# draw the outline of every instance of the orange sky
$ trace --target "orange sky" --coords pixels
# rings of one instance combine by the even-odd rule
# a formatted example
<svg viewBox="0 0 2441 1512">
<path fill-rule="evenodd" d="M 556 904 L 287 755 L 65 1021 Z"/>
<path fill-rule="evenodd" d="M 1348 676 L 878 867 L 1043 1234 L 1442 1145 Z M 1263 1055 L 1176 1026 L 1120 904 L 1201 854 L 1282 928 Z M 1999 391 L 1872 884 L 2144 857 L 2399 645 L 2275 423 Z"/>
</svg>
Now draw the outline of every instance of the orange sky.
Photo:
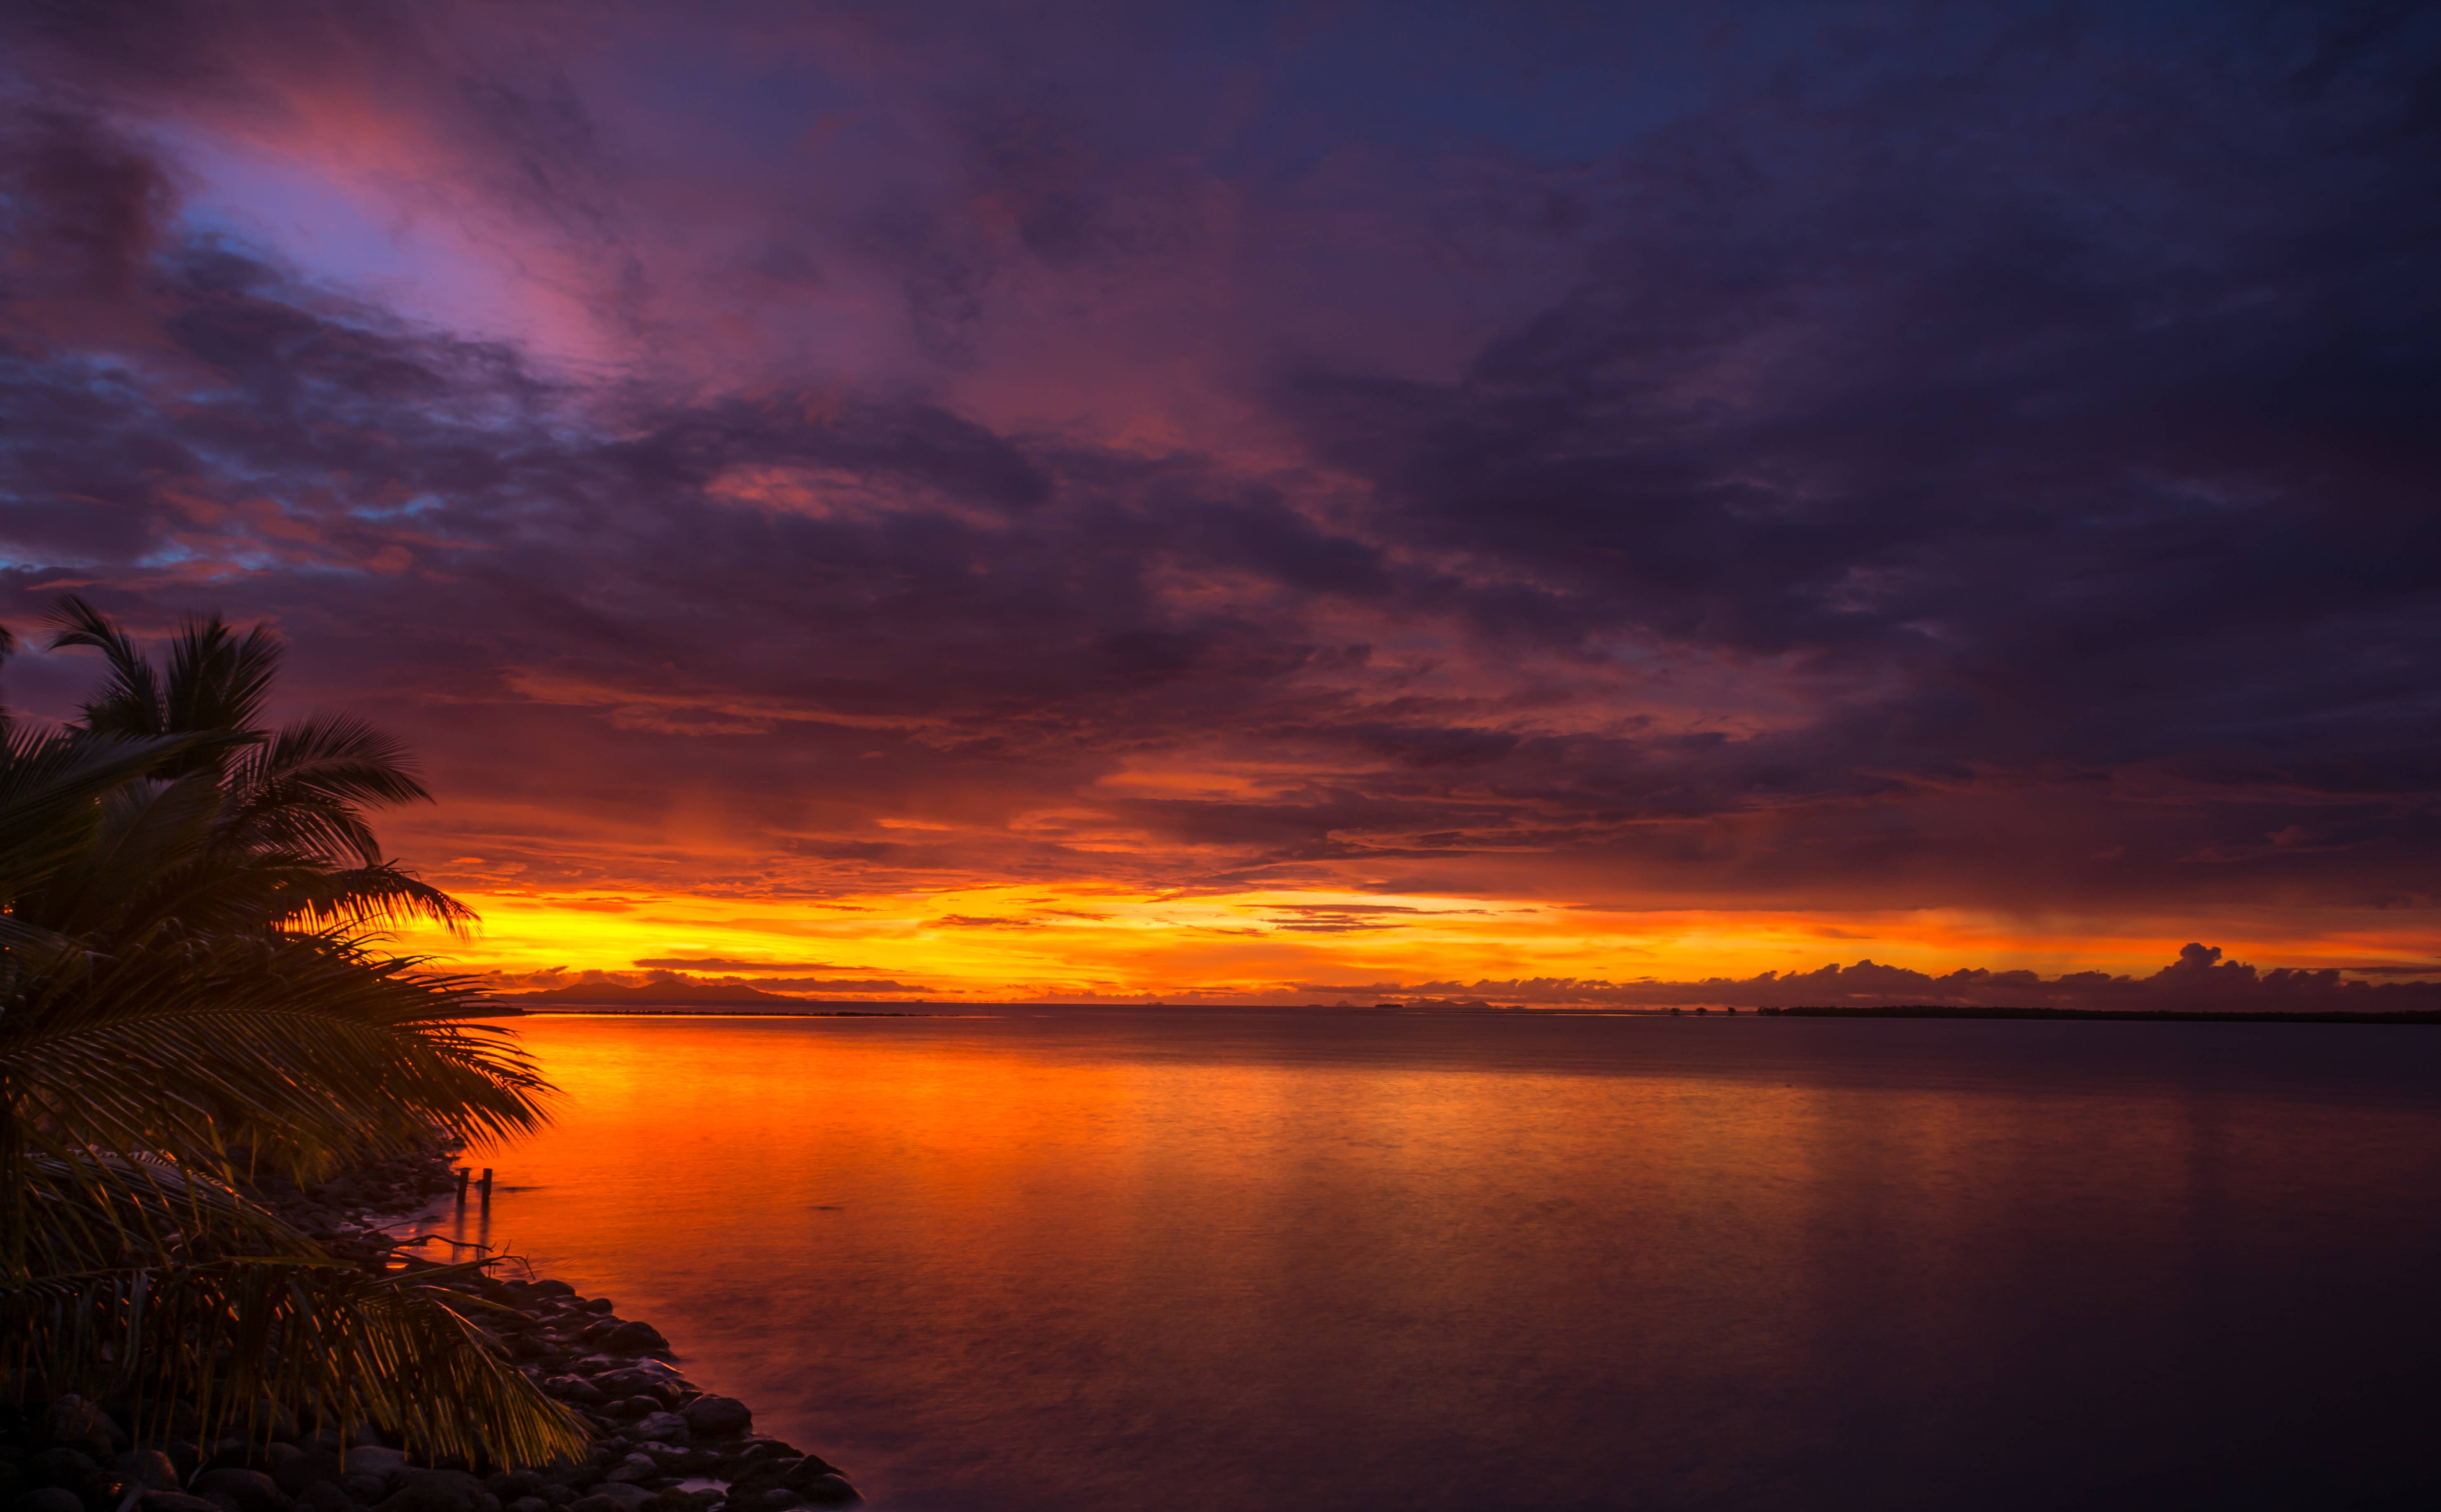
<svg viewBox="0 0 2441 1512">
<path fill-rule="evenodd" d="M 72 27 L 25 42 L 25 130 L 0 135 L 9 467 L 0 622 L 24 631 L 73 591 L 153 641 L 197 611 L 272 625 L 291 647 L 276 712 L 354 709 L 418 755 L 439 804 L 378 817 L 389 853 L 484 912 L 478 937 L 407 943 L 508 984 L 696 961 L 805 993 L 956 997 L 1470 995 L 1562 1003 L 1577 987 L 1853 967 L 2151 975 L 2193 943 L 2262 966 L 2441 976 L 2441 767 L 2434 761 L 2435 375 L 2430 310 L 2420 81 L 2342 79 L 2269 100 L 2243 48 L 2157 86 L 2161 130 L 2129 137 L 2123 78 L 1997 47 L 1974 65 L 1798 24 L 1752 73 L 1638 43 L 1638 8 L 1607 8 L 1649 76 L 1494 69 L 1373 26 L 1188 43 L 993 13 L 958 47 L 908 46 L 895 22 L 745 29 L 450 6 L 228 14 L 162 45 L 190 69 L 162 73 Z M 99 666 L 27 641 L 1 689 L 13 713 L 69 718 Z M 2245 183 L 2197 171 L 2197 140 Z"/>
<path fill-rule="evenodd" d="M 1603 910 L 1484 898 L 1307 892 L 1167 897 L 1117 888 L 1056 891 L 1035 887 L 984 886 L 919 894 L 841 896 L 820 903 L 660 892 L 467 891 L 484 923 L 475 938 L 456 942 L 421 930 L 403 942 L 464 971 L 498 974 L 502 986 L 547 986 L 591 970 L 640 982 L 653 970 L 768 982 L 821 997 L 889 996 L 979 1000 L 1148 996 L 1320 1000 L 1416 988 L 1546 979 L 1618 982 L 1747 976 L 1869 960 L 1939 974 L 1964 967 L 2151 974 L 2190 940 L 2223 941 L 2233 957 L 2290 967 L 2427 964 L 2441 939 L 2350 931 L 2349 921 L 2249 909 L 2135 921 L 2007 918 L 1945 909 L 1871 913 Z M 858 990 L 859 980 L 895 983 L 890 991 Z"/>
</svg>

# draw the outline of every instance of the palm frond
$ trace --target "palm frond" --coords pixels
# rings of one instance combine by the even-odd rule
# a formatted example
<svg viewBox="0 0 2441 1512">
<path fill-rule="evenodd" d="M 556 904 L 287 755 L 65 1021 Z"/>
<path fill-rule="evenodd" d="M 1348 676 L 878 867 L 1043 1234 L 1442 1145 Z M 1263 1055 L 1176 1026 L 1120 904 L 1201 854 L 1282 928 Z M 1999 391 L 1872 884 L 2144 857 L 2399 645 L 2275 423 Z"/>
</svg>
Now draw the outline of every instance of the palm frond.
<svg viewBox="0 0 2441 1512">
<path fill-rule="evenodd" d="M 377 843 L 359 814 L 362 807 L 432 801 L 432 796 L 412 772 L 412 762 L 403 742 L 352 713 L 334 713 L 291 722 L 269 744 L 239 764 L 231 773 L 230 834 L 245 842 L 320 852 L 338 861 L 353 860 L 369 867 L 381 862 Z"/>
<path fill-rule="evenodd" d="M 468 936 L 479 922 L 479 914 L 448 893 L 400 869 L 393 861 L 344 871 L 321 873 L 300 879 L 285 896 L 290 900 L 282 920 L 303 918 L 317 926 L 377 927 L 421 920 L 441 926 L 455 936 Z"/>
<path fill-rule="evenodd" d="M 319 1245 L 218 1175 L 153 1155 L 120 1156 L 79 1148 L 67 1157 L 36 1153 L 20 1160 L 13 1174 L 23 1215 L 14 1219 L 24 1244 L 11 1272 L 22 1276 L 80 1272 L 130 1264 L 165 1265 L 234 1253 L 279 1254 L 300 1259 L 325 1258 Z"/>
<path fill-rule="evenodd" d="M 28 729 L 9 731 L 0 746 L 0 903 L 7 903 L 41 882 L 90 844 L 102 819 L 101 799 L 200 748 L 231 744 L 246 737 L 228 731 L 198 732 L 130 741 L 81 739 L 59 733 Z"/>
<path fill-rule="evenodd" d="M 59 629 L 50 641 L 50 649 L 86 645 L 105 652 L 112 676 L 96 697 L 83 705 L 84 728 L 95 734 L 123 739 L 136 739 L 172 733 L 158 673 L 123 630 L 81 597 L 71 594 L 61 598 L 45 620 Z"/>
<path fill-rule="evenodd" d="M 242 1143 L 265 1151 L 298 1175 L 314 1176 L 354 1155 L 407 1149 L 439 1129 L 476 1146 L 533 1131 L 546 1120 L 551 1089 L 505 1030 L 462 1022 L 471 983 L 416 972 L 414 960 L 375 958 L 343 937 L 329 934 L 190 943 L 184 950 L 149 950 L 101 962 L 63 990 L 45 991 L 41 980 L 0 1022 L 0 1077 L 37 1095 L 41 1116 L 20 1122 L 33 1148 L 65 1159 L 81 1146 L 131 1155 L 149 1150 L 199 1153 Z"/>
<path fill-rule="evenodd" d="M 168 729 L 256 729 L 262 709 L 285 652 L 269 625 L 257 624 L 241 639 L 217 613 L 203 618 L 190 617 L 172 639 L 164 689 L 164 707 Z"/>
<path fill-rule="evenodd" d="M 407 1273 L 373 1275 L 352 1264 L 283 1258 L 235 1258 L 199 1265 L 125 1267 L 45 1277 L 0 1288 L 0 1352 L 48 1395 L 131 1395 L 141 1404 L 196 1394 L 208 1435 L 231 1423 L 258 1398 L 315 1409 L 328 1421 L 375 1420 L 427 1453 L 532 1467 L 583 1456 L 590 1443 L 588 1428 L 570 1410 L 548 1397 L 502 1358 L 498 1342 L 452 1305 L 445 1291 Z"/>
</svg>

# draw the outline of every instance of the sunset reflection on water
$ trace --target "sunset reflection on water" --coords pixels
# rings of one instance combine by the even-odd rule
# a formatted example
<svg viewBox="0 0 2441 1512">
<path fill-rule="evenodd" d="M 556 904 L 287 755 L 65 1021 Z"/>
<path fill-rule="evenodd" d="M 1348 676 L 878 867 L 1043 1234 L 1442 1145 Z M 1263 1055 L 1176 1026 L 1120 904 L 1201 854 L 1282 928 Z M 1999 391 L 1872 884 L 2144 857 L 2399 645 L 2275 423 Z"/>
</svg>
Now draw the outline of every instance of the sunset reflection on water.
<svg viewBox="0 0 2441 1512">
<path fill-rule="evenodd" d="M 496 1155 L 500 1194 L 462 1226 L 661 1326 L 698 1382 L 749 1399 L 765 1427 L 841 1463 L 884 1507 L 1866 1505 L 2152 1504 L 2200 1485 L 2387 1465 L 2383 1424 L 2403 1407 L 2382 1373 L 2441 1339 L 2420 1280 L 2441 1251 L 2425 1195 L 2441 1176 L 2441 1034 L 2268 1026 L 1946 1024 L 1017 1010 L 980 1018 L 526 1018 L 519 1027 L 569 1097 L 551 1132 Z M 2289 1376 L 2341 1335 L 2356 1341 L 2354 1382 L 2310 1390 Z"/>
</svg>

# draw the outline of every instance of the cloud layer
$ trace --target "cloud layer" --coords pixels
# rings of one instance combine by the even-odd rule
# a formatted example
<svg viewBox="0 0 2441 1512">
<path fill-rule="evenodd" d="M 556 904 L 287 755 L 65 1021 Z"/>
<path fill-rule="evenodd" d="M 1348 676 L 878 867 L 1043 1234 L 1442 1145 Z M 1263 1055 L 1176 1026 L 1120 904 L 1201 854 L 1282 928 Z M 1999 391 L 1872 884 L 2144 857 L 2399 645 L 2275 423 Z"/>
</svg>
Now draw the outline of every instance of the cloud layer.
<svg viewBox="0 0 2441 1512">
<path fill-rule="evenodd" d="M 26 7 L 7 25 L 17 66 L 1 146 L 0 544 L 9 623 L 70 587 L 151 628 L 197 604 L 278 621 L 298 646 L 298 699 L 367 707 L 419 744 L 448 804 L 391 833 L 452 885 L 675 890 L 814 902 L 996 883 L 1169 895 L 1332 893 L 1256 926 L 1306 939 L 1413 922 L 1347 903 L 1360 894 L 1644 909 L 1978 909 L 2030 917 L 2298 908 L 2433 934 L 2441 473 L 2441 315 L 2428 269 L 2441 228 L 2441 33 L 2402 10 L 2269 7 L 2119 15 L 2029 5 L 1945 22 L 1755 8 L 1713 31 L 1680 14 L 1382 32 L 1363 11 L 1286 7 L 1199 30 L 1092 9 L 913 31 L 855 8 L 733 8 L 708 26 L 642 4 L 571 17 L 546 8 Z M 10 702 L 57 713 L 90 669 L 38 656 L 10 663 Z"/>
</svg>

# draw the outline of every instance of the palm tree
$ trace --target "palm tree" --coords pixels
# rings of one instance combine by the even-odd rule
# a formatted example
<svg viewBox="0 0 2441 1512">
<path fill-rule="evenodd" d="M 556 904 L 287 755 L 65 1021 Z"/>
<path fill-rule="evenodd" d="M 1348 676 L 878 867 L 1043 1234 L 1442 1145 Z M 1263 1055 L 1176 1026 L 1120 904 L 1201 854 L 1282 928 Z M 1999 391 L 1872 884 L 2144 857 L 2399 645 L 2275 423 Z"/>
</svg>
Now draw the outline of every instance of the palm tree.
<svg viewBox="0 0 2441 1512">
<path fill-rule="evenodd" d="M 124 631 L 80 597 L 63 596 L 51 615 L 53 649 L 89 645 L 105 653 L 111 677 L 82 710 L 84 734 L 125 741 L 206 732 L 242 732 L 248 744 L 203 746 L 163 764 L 159 777 L 194 786 L 174 801 L 196 809 L 215 805 L 204 855 L 222 862 L 249 859 L 275 892 L 256 901 L 279 918 L 361 924 L 424 918 L 456 930 L 475 922 L 471 909 L 384 859 L 363 809 L 434 800 L 413 774 L 402 742 L 347 713 L 308 716 L 272 732 L 261 728 L 262 714 L 284 650 L 266 625 L 240 637 L 217 616 L 190 620 L 172 639 L 167 668 L 155 668 Z"/>
<path fill-rule="evenodd" d="M 119 637 L 111 685 L 72 731 L 0 728 L 0 1351 L 9 1366 L 30 1370 L 48 1395 L 130 1392 L 155 1409 L 185 1396 L 219 1423 L 263 1395 L 345 1423 L 371 1415 L 431 1452 L 528 1464 L 583 1449 L 584 1425 L 505 1363 L 466 1299 L 408 1275 L 336 1259 L 244 1195 L 241 1169 L 258 1161 L 307 1179 L 352 1157 L 404 1148 L 439 1131 L 478 1143 L 537 1126 L 550 1089 L 507 1033 L 472 1019 L 468 983 L 376 952 L 363 920 L 401 909 L 395 891 L 351 892 L 340 873 L 383 866 L 355 803 L 407 792 L 397 750 L 362 728 L 292 727 L 267 745 L 250 724 L 267 676 L 261 635 L 232 644 L 214 620 L 183 637 L 150 725 L 123 724 L 150 669 Z M 331 864 L 338 843 L 359 866 Z"/>
</svg>

